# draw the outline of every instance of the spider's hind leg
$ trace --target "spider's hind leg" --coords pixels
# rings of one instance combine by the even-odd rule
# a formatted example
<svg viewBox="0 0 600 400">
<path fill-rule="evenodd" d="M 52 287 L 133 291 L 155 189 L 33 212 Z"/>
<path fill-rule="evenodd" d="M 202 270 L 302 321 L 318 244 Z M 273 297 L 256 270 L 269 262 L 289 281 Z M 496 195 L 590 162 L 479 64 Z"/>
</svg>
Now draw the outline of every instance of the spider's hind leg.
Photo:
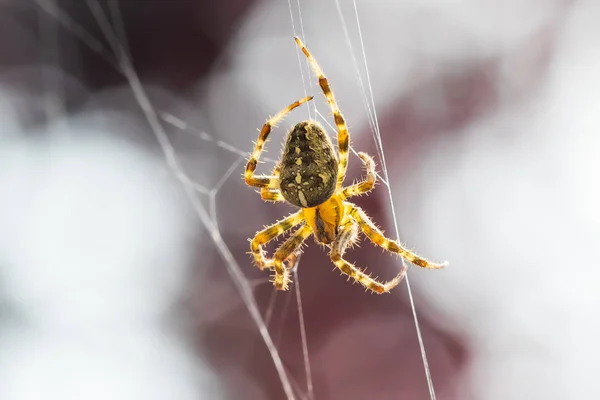
<svg viewBox="0 0 600 400">
<path fill-rule="evenodd" d="M 324 94 L 332 112 L 338 132 L 338 140 L 339 160 L 338 167 L 337 188 L 341 187 L 346 173 L 349 153 L 349 135 L 346 123 L 337 103 L 328 81 L 316 60 L 310 53 L 301 40 L 295 36 L 295 41 L 307 58 L 315 74 L 318 78 L 319 84 Z"/>
<path fill-rule="evenodd" d="M 260 191 L 261 199 L 266 201 L 277 202 L 285 202 L 286 200 L 282 194 L 280 189 L 271 187 L 262 187 Z M 278 180 L 280 175 L 280 164 L 275 166 L 272 174 L 272 178 Z"/>
<path fill-rule="evenodd" d="M 312 100 L 313 96 L 309 96 L 293 103 L 279 112 L 273 117 L 268 120 L 263 126 L 261 130 L 253 152 L 247 163 L 244 175 L 246 184 L 250 186 L 264 188 L 262 187 L 276 188 L 278 185 L 278 178 L 274 175 L 254 175 L 259 159 L 272 128 L 290 112 L 297 107 L 306 102 Z"/>
<path fill-rule="evenodd" d="M 265 188 L 261 188 L 261 198 L 266 201 L 278 202 L 282 202 L 286 201 L 282 194 L 281 194 L 280 190 L 276 189 L 271 189 L 267 187 L 263 187 Z"/>
</svg>

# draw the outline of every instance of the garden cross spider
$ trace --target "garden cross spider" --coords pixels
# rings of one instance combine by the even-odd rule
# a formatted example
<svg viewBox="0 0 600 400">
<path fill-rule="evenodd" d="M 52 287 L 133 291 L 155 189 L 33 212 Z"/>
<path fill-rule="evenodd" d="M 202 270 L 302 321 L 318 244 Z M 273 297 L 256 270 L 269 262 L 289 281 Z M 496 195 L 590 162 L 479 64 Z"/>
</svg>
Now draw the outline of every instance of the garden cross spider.
<svg viewBox="0 0 600 400">
<path fill-rule="evenodd" d="M 246 184 L 260 189 L 261 198 L 268 201 L 289 203 L 300 208 L 300 210 L 258 232 L 251 241 L 251 250 L 256 264 L 261 270 L 267 268 L 274 270 L 274 287 L 279 290 L 287 290 L 290 282 L 290 272 L 305 240 L 312 234 L 316 242 L 329 247 L 331 260 L 340 271 L 375 293 L 387 293 L 402 280 L 405 274 L 405 268 L 389 282 L 379 282 L 343 258 L 346 249 L 356 242 L 360 230 L 375 244 L 386 250 L 402 257 L 420 267 L 434 269 L 443 268 L 448 263 L 433 263 L 415 254 L 398 243 L 384 236 L 362 209 L 345 200 L 350 197 L 367 193 L 374 187 L 376 181 L 375 164 L 372 158 L 365 153 L 358 153 L 366 169 L 366 179 L 347 187 L 342 186 L 347 167 L 349 146 L 349 136 L 345 121 L 337 105 L 327 79 L 320 67 L 298 37 L 295 41 L 308 59 L 333 114 L 338 133 L 338 155 L 336 155 L 331 140 L 323 128 L 317 121 L 307 120 L 296 124 L 287 137 L 281 160 L 270 175 L 256 175 L 255 171 L 262 151 L 273 126 L 295 108 L 312 99 L 312 95 L 297 101 L 270 118 L 263 126 L 252 154 L 247 164 L 244 175 Z M 275 252 L 273 258 L 268 258 L 262 246 L 296 226 L 300 226 Z"/>
</svg>

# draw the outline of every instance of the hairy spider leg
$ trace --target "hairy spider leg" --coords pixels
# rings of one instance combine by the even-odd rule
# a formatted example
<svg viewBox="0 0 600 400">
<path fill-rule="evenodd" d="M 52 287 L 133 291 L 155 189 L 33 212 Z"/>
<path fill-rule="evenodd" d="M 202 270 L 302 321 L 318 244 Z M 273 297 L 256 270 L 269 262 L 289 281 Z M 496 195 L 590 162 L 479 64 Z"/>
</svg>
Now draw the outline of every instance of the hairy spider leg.
<svg viewBox="0 0 600 400">
<path fill-rule="evenodd" d="M 284 219 L 276 222 L 273 224 L 258 232 L 251 241 L 251 253 L 253 254 L 255 262 L 259 269 L 263 270 L 264 268 L 271 267 L 273 263 L 273 261 L 267 257 L 263 246 L 277 237 L 283 234 L 290 229 L 304 221 L 303 212 L 301 210 Z"/>
<path fill-rule="evenodd" d="M 413 264 L 423 268 L 434 269 L 441 269 L 448 265 L 448 262 L 439 263 L 431 262 L 409 250 L 405 248 L 396 241 L 386 238 L 381 231 L 371 220 L 362 209 L 348 202 L 344 202 L 345 213 L 354 219 L 364 234 L 375 244 L 390 252 L 395 253 Z"/>
<path fill-rule="evenodd" d="M 266 201 L 278 202 L 282 202 L 286 201 L 282 194 L 281 193 L 278 189 L 271 189 L 267 187 L 263 187 L 262 189 L 261 187 L 261 198 Z"/>
<path fill-rule="evenodd" d="M 341 188 L 346 173 L 349 153 L 349 135 L 345 120 L 336 102 L 334 95 L 326 78 L 321 68 L 313 56 L 309 52 L 301 40 L 297 37 L 294 38 L 296 42 L 307 58 L 315 74 L 318 78 L 320 86 L 326 98 L 332 112 L 338 132 L 338 141 L 339 161 L 338 168 L 337 189 Z"/>
<path fill-rule="evenodd" d="M 366 175 L 365 179 L 350 186 L 343 188 L 341 196 L 343 200 L 344 199 L 354 196 L 365 194 L 371 191 L 375 185 L 376 181 L 375 162 L 370 156 L 363 152 L 359 152 L 358 155 L 363 162 L 366 171 Z"/>
<path fill-rule="evenodd" d="M 284 264 L 287 259 L 291 257 L 297 258 L 297 252 L 307 238 L 312 234 L 312 228 L 308 225 L 303 225 L 282 244 L 276 251 L 274 255 L 273 262 L 275 273 L 272 281 L 277 290 L 288 290 L 289 284 L 291 281 L 290 276 L 292 264 L 290 268 L 286 268 Z"/>
<path fill-rule="evenodd" d="M 276 189 L 267 187 L 263 187 L 260 192 L 261 198 L 266 201 L 279 202 L 285 202 L 286 200 L 281 193 L 280 189 Z M 279 178 L 280 174 L 280 166 L 278 163 L 274 168 L 272 175 L 273 178 Z"/>
<path fill-rule="evenodd" d="M 387 282 L 380 282 L 373 278 L 351 263 L 343 259 L 343 255 L 348 247 L 352 245 L 357 240 L 359 228 L 352 219 L 348 219 L 341 227 L 338 235 L 331 248 L 330 257 L 332 261 L 340 271 L 348 276 L 348 279 L 352 278 L 367 289 L 380 294 L 388 292 L 396 286 L 402 279 L 404 275 L 404 270 L 394 278 Z"/>
<path fill-rule="evenodd" d="M 337 238 L 332 245 L 332 251 L 338 252 L 343 257 L 347 249 L 350 248 L 357 242 L 359 233 L 359 228 L 350 217 L 345 217 L 345 222 L 340 225 Z"/>
<path fill-rule="evenodd" d="M 311 95 L 293 103 L 279 112 L 273 117 L 267 120 L 260 132 L 255 147 L 251 156 L 247 163 L 245 173 L 244 175 L 246 184 L 250 186 L 263 188 L 264 187 L 278 189 L 278 180 L 276 176 L 270 175 L 254 175 L 258 162 L 271 129 L 291 111 L 302 104 L 313 99 Z"/>
</svg>

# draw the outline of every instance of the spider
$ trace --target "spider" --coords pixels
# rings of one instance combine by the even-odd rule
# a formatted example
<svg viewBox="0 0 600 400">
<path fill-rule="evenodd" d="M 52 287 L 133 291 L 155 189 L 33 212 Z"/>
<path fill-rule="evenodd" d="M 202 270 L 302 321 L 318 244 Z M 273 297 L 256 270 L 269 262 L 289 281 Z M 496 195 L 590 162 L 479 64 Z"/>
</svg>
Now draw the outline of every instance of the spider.
<svg viewBox="0 0 600 400">
<path fill-rule="evenodd" d="M 255 173 L 259 159 L 272 128 L 292 110 L 314 98 L 309 96 L 295 102 L 272 117 L 263 125 L 252 153 L 247 163 L 244 175 L 246 184 L 260 189 L 261 198 L 266 201 L 286 202 L 301 209 L 258 232 L 251 241 L 251 253 L 257 266 L 262 270 L 268 268 L 274 272 L 272 282 L 277 290 L 287 290 L 290 282 L 290 273 L 305 240 L 312 234 L 316 242 L 330 248 L 329 258 L 341 272 L 375 293 L 387 293 L 404 278 L 405 268 L 390 281 L 380 282 L 343 258 L 345 251 L 356 242 L 360 231 L 375 244 L 423 268 L 436 269 L 445 267 L 447 263 L 435 263 L 422 258 L 393 240 L 386 238 L 361 208 L 345 200 L 350 197 L 370 193 L 376 182 L 375 161 L 364 152 L 358 153 L 366 171 L 366 179 L 346 187 L 342 185 L 346 174 L 349 151 L 349 135 L 345 121 L 338 107 L 328 81 L 319 65 L 299 38 L 295 37 L 296 42 L 308 60 L 330 107 L 338 132 L 338 155 L 334 150 L 333 144 L 322 126 L 315 120 L 305 120 L 295 125 L 287 136 L 282 156 L 271 175 L 259 175 Z M 268 258 L 264 246 L 269 242 L 298 226 L 300 227 L 275 251 L 273 258 Z"/>
</svg>

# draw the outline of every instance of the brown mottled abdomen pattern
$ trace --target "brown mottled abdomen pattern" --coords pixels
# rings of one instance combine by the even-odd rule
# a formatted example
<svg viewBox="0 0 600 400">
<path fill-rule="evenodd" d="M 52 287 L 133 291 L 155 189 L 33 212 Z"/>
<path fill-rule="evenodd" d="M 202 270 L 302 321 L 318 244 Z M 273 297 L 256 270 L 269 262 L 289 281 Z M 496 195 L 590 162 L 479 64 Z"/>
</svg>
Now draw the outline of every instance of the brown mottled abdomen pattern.
<svg viewBox="0 0 600 400">
<path fill-rule="evenodd" d="M 336 189 L 338 161 L 332 142 L 321 125 L 315 121 L 304 121 L 297 124 L 288 135 L 280 164 L 280 187 L 283 197 L 290 203 L 303 208 L 314 207 L 324 202 L 332 196 Z"/>
</svg>

